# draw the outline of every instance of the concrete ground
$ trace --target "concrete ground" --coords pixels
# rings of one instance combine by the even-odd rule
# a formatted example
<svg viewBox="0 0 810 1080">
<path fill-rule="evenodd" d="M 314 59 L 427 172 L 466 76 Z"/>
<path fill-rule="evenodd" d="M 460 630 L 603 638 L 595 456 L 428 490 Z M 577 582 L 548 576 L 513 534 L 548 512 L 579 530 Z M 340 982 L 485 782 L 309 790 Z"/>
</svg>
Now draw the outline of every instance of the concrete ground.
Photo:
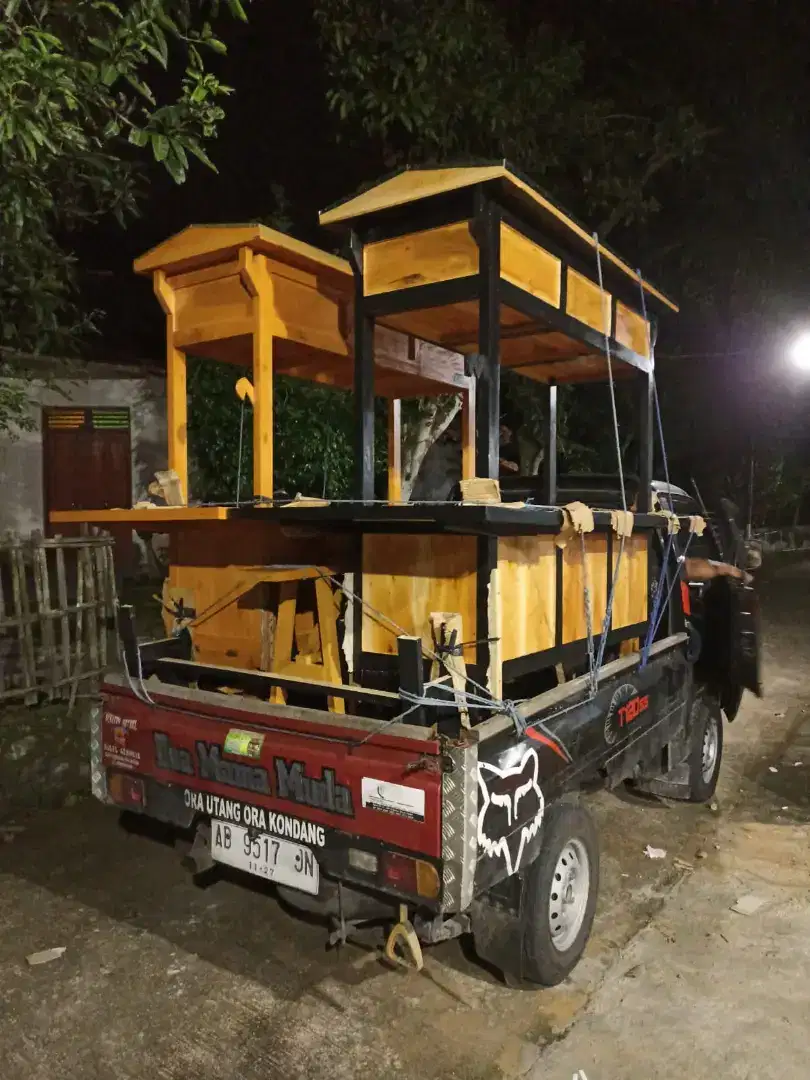
<svg viewBox="0 0 810 1080">
<path fill-rule="evenodd" d="M 804 674 L 810 654 L 810 564 L 782 567 L 765 586 L 767 699 L 749 701 L 727 733 L 726 760 L 716 809 L 636 800 L 604 793 L 591 799 L 603 842 L 603 882 L 597 922 L 586 956 L 565 985 L 550 991 L 509 991 L 457 941 L 430 950 L 421 976 L 382 966 L 371 940 L 326 952 L 323 927 L 284 910 L 264 886 L 226 877 L 201 890 L 181 870 L 175 850 L 153 838 L 121 832 L 113 812 L 92 802 L 29 817 L 0 849 L 0 1075 L 6 1080 L 125 1078 L 243 1080 L 442 1077 L 463 1080 L 521 1076 L 567 1080 L 579 1069 L 591 1080 L 805 1077 L 810 995 L 805 975 L 810 957 L 810 847 L 806 840 L 810 800 L 810 697 Z M 65 945 L 62 958 L 35 968 L 25 963 L 28 953 Z M 730 905 L 751 894 L 764 903 L 753 915 L 735 914 Z M 654 862 L 642 856 L 646 844 L 666 848 L 667 858 Z"/>
</svg>

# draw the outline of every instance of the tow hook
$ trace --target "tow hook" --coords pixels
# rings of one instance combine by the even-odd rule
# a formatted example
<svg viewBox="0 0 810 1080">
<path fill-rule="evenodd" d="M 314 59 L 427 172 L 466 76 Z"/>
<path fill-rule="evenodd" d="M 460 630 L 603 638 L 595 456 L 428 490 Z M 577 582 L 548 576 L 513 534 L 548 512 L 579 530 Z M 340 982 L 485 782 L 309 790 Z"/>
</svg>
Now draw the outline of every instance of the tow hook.
<svg viewBox="0 0 810 1080">
<path fill-rule="evenodd" d="M 210 825 L 201 822 L 197 827 L 190 850 L 183 856 L 182 865 L 194 874 L 201 874 L 213 868 L 215 863 L 211 855 L 210 834 Z"/>
<path fill-rule="evenodd" d="M 417 972 L 422 970 L 424 962 L 421 946 L 412 923 L 408 918 L 407 904 L 399 904 L 399 920 L 389 933 L 385 947 L 385 956 L 390 962 L 406 967 L 413 967 Z M 399 944 L 406 955 L 402 955 L 396 951 Z"/>
</svg>

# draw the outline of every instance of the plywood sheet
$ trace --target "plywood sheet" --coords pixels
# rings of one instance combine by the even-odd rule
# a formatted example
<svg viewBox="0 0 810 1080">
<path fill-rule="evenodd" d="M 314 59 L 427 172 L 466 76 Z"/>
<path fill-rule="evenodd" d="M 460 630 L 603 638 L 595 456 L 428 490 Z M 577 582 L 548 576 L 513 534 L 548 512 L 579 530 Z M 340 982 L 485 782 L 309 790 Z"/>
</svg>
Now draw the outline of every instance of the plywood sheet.
<svg viewBox="0 0 810 1080">
<path fill-rule="evenodd" d="M 505 280 L 556 307 L 560 306 L 561 284 L 561 260 L 538 245 L 510 226 L 501 223 L 501 277 Z"/>
<path fill-rule="evenodd" d="M 478 273 L 479 259 L 478 247 L 470 232 L 470 222 L 463 221 L 366 245 L 363 251 L 365 295 L 372 295 L 469 276 Z"/>
<path fill-rule="evenodd" d="M 648 545 L 652 534 L 638 532 L 626 539 L 615 587 L 612 617 L 612 629 L 619 629 L 646 621 L 648 617 Z M 614 539 L 613 572 L 614 574 L 619 550 L 619 541 Z"/>
<path fill-rule="evenodd" d="M 594 637 L 600 633 L 606 609 L 607 597 L 607 535 L 592 533 L 585 536 L 586 567 L 583 566 L 581 542 L 579 537 L 574 537 L 563 550 L 562 589 L 562 644 L 587 638 L 587 626 L 585 610 L 585 585 L 587 581 L 591 599 L 592 625 Z"/>
<path fill-rule="evenodd" d="M 604 333 L 606 320 L 609 325 L 609 316 L 611 300 L 610 294 L 604 293 L 604 299 L 598 284 L 569 267 L 567 271 L 567 290 L 566 313 L 603 334 Z"/>
<path fill-rule="evenodd" d="M 516 536 L 500 538 L 498 542 L 498 567 L 500 584 L 501 616 L 501 659 L 507 661 L 551 648 L 555 645 L 556 578 L 556 550 L 553 536 Z"/>
<path fill-rule="evenodd" d="M 615 337 L 618 342 L 643 357 L 649 357 L 649 328 L 643 317 L 619 301 L 616 302 L 616 316 Z"/>
<path fill-rule="evenodd" d="M 351 566 L 351 537 L 334 534 L 303 536 L 299 532 L 285 536 L 281 529 L 261 522 L 229 521 L 183 529 L 174 538 L 167 586 L 176 598 L 188 592 L 198 617 L 239 586 L 245 577 L 242 567 L 275 564 L 300 564 L 329 565 L 339 572 Z M 192 629 L 195 660 L 232 667 L 260 668 L 264 659 L 262 651 L 262 622 L 270 594 L 268 585 L 259 584 L 244 595 Z"/>
<path fill-rule="evenodd" d="M 175 312 L 175 333 L 180 339 L 200 341 L 232 335 L 223 332 L 223 327 L 240 327 L 249 330 L 252 324 L 252 299 L 243 286 L 238 274 L 231 274 L 211 281 L 205 281 L 178 289 L 174 292 Z"/>
<path fill-rule="evenodd" d="M 427 648 L 431 648 L 430 616 L 432 612 L 446 611 L 461 614 L 464 640 L 474 640 L 476 627 L 476 541 L 474 537 L 439 535 L 382 535 L 363 536 L 363 600 L 386 618 L 373 617 L 366 609 L 362 621 L 362 649 L 367 652 L 396 655 L 398 633 L 420 636 Z M 465 661 L 475 663 L 475 646 L 465 649 Z M 402 629 L 396 630 L 385 618 Z"/>
</svg>

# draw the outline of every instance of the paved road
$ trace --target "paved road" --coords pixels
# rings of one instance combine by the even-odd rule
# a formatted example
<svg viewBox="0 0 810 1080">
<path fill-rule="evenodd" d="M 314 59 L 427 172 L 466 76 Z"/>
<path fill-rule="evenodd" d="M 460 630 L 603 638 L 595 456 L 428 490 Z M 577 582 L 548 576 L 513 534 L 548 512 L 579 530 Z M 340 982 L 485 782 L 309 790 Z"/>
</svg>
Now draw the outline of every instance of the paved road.
<svg viewBox="0 0 810 1080">
<path fill-rule="evenodd" d="M 150 838 L 122 833 L 113 812 L 90 801 L 29 820 L 24 833 L 0 850 L 0 1070 L 4 1080 L 143 1078 L 274 1080 L 441 1076 L 463 1080 L 524 1074 L 563 1049 L 559 1038 L 616 970 L 624 948 L 654 919 L 682 875 L 673 858 L 692 860 L 698 847 L 708 848 L 732 804 L 772 797 L 763 788 L 773 780 L 766 763 L 779 758 L 788 736 L 799 722 L 804 682 L 799 660 L 807 660 L 806 614 L 810 609 L 810 578 L 801 567 L 774 579 L 767 592 L 769 700 L 749 703 L 729 734 L 719 817 L 700 807 L 635 804 L 607 794 L 592 800 L 604 843 L 603 888 L 595 931 L 585 958 L 564 988 L 528 993 L 508 990 L 457 942 L 429 950 L 425 972 L 420 976 L 384 968 L 369 943 L 326 952 L 323 927 L 285 911 L 266 888 L 225 879 L 200 890 L 183 871 L 173 849 Z M 29 969 L 24 958 L 32 951 L 63 945 L 68 948 L 60 961 Z M 664 863 L 652 863 L 640 854 L 647 843 L 668 849 Z"/>
</svg>

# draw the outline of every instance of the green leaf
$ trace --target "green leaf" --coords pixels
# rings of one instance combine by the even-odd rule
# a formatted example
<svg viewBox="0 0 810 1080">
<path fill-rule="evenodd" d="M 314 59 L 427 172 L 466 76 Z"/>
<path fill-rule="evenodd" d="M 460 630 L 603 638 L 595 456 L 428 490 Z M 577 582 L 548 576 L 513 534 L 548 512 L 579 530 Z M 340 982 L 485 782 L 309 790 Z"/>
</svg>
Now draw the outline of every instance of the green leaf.
<svg viewBox="0 0 810 1080">
<path fill-rule="evenodd" d="M 215 172 L 219 171 L 206 153 L 196 140 L 188 139 L 184 144 L 190 153 L 191 153 L 204 164 Z"/>
<path fill-rule="evenodd" d="M 128 142 L 138 147 L 144 147 L 149 143 L 150 135 L 146 130 L 135 127 L 131 127 L 129 133 L 128 138 Z"/>
<path fill-rule="evenodd" d="M 152 133 L 151 138 L 152 150 L 156 161 L 164 161 L 169 153 L 170 145 L 169 139 L 165 135 L 158 133 Z"/>
<path fill-rule="evenodd" d="M 233 16 L 243 22 L 247 22 L 248 20 L 247 15 L 240 0 L 227 0 L 229 10 Z"/>
</svg>

